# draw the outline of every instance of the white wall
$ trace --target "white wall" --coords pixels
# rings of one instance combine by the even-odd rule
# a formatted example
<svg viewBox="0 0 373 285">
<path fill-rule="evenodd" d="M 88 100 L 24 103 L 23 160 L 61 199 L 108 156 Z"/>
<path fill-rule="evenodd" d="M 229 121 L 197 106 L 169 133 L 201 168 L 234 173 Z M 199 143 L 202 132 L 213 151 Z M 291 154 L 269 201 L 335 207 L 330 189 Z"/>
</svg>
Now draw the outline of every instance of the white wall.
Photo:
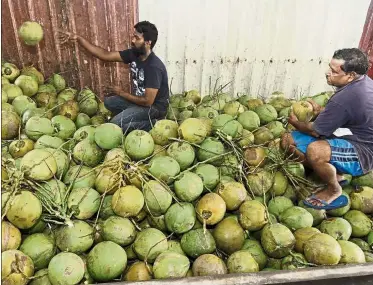
<svg viewBox="0 0 373 285">
<path fill-rule="evenodd" d="M 174 94 L 185 90 L 199 89 L 204 96 L 209 93 L 209 76 L 213 82 L 220 77 L 220 84 L 232 82 L 228 90 L 234 94 L 240 93 L 251 94 L 255 96 L 267 96 L 277 90 L 283 91 L 287 96 L 312 95 L 331 88 L 325 83 L 324 73 L 334 51 L 339 48 L 358 47 L 370 0 L 139 0 L 139 19 L 153 22 L 159 30 L 159 36 L 155 52 L 165 63 L 168 69 L 169 79 L 173 78 L 172 90 Z"/>
</svg>

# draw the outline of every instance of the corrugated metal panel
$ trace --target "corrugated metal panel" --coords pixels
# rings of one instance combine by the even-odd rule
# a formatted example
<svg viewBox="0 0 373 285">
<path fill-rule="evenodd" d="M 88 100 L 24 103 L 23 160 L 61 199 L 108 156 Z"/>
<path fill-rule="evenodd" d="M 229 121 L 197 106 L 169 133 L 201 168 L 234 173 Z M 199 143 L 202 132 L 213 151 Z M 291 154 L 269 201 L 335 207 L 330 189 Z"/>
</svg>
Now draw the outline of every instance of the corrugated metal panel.
<svg viewBox="0 0 373 285">
<path fill-rule="evenodd" d="M 116 85 L 128 82 L 129 76 L 127 65 L 120 63 L 105 63 L 86 53 L 82 47 L 78 47 L 78 44 L 67 46 L 59 46 L 56 40 L 56 31 L 60 29 L 77 33 L 96 45 L 112 50 L 121 50 L 129 47 L 133 26 L 137 19 L 137 0 L 2 0 L 2 58 L 20 66 L 33 65 L 38 68 L 48 77 L 54 72 L 60 72 L 66 79 L 69 85 L 78 88 L 88 86 L 100 94 L 104 86 Z M 43 26 L 44 38 L 36 47 L 29 47 L 23 44 L 18 37 L 17 32 L 22 23 L 29 20 L 37 21 Z"/>
<path fill-rule="evenodd" d="M 192 0 L 187 1 L 179 0 L 139 0 L 140 20 L 148 20 L 154 22 L 159 30 L 159 39 L 154 51 L 165 61 L 170 76 L 173 80 L 172 91 L 176 93 L 195 88 L 207 95 L 209 88 L 209 76 L 213 82 L 219 77 L 222 84 L 232 81 L 229 89 L 233 94 L 242 93 L 267 96 L 274 91 L 280 90 L 291 96 L 307 95 L 330 89 L 325 82 L 324 72 L 334 51 L 339 48 L 358 46 L 370 0 L 351 1 L 347 0 L 315 0 L 311 1 L 303 0 Z"/>
<path fill-rule="evenodd" d="M 363 34 L 360 41 L 360 48 L 368 54 L 370 63 L 370 68 L 368 72 L 368 74 L 373 80 L 373 0 L 371 0 L 371 3 L 368 11 L 364 28 Z"/>
</svg>

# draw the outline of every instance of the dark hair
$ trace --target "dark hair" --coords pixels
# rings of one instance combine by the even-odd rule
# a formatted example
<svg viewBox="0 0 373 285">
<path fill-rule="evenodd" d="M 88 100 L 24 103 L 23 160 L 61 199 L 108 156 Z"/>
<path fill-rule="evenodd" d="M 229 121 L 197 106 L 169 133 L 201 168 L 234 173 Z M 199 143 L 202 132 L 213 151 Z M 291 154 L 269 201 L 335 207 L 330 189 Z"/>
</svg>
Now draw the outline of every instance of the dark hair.
<svg viewBox="0 0 373 285">
<path fill-rule="evenodd" d="M 343 59 L 345 62 L 343 66 L 340 66 L 342 70 L 347 73 L 351 72 L 355 72 L 360 75 L 366 74 L 368 70 L 369 66 L 369 63 L 367 55 L 359 49 L 357 48 L 350 48 L 348 49 L 341 49 L 334 52 L 333 58 L 338 59 Z"/>
<path fill-rule="evenodd" d="M 152 49 L 155 45 L 157 41 L 158 35 L 158 31 L 155 25 L 147 21 L 143 21 L 138 23 L 134 26 L 134 27 L 138 33 L 142 33 L 145 41 L 151 41 L 151 47 Z"/>
</svg>

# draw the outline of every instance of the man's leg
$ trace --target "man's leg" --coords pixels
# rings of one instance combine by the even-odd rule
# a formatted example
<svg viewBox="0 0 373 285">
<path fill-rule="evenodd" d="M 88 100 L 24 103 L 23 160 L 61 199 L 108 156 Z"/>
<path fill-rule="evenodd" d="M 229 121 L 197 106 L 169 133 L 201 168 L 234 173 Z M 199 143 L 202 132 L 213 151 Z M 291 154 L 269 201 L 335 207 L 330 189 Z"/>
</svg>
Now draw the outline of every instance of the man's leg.
<svg viewBox="0 0 373 285">
<path fill-rule="evenodd" d="M 111 122 L 116 124 L 122 128 L 123 132 L 127 132 L 131 130 L 136 129 L 150 130 L 152 123 L 154 119 L 159 119 L 160 115 L 158 110 L 154 108 L 149 108 L 136 105 L 133 105 L 112 118 Z"/>
<path fill-rule="evenodd" d="M 322 181 L 326 183 L 327 185 L 326 189 L 320 191 L 315 195 L 317 199 L 323 200 L 329 203 L 331 202 L 341 195 L 342 191 L 342 187 L 339 185 L 337 173 L 336 169 L 330 162 L 332 155 L 332 151 L 330 146 L 328 142 L 324 140 L 312 142 L 307 148 L 306 157 L 307 161 Z M 315 205 L 322 206 L 322 204 L 314 200 L 309 201 Z"/>
<path fill-rule="evenodd" d="M 294 159 L 299 162 L 306 163 L 306 157 L 304 153 L 297 149 L 296 142 L 295 142 L 291 133 L 286 133 L 282 135 L 281 144 L 282 149 L 288 153 L 288 154 L 292 154 Z"/>
<path fill-rule="evenodd" d="M 107 109 L 112 112 L 114 116 L 118 114 L 124 110 L 131 107 L 136 106 L 136 105 L 121 97 L 116 95 L 112 96 L 108 96 L 104 98 L 104 104 Z"/>
</svg>

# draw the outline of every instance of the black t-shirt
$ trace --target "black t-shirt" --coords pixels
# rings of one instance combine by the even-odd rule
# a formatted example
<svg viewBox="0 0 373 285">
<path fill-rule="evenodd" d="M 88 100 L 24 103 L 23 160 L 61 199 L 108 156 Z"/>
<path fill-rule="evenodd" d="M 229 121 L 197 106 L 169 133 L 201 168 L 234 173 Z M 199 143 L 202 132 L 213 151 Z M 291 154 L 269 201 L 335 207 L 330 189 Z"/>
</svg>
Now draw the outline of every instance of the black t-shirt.
<svg viewBox="0 0 373 285">
<path fill-rule="evenodd" d="M 168 107 L 169 92 L 168 79 L 167 71 L 165 66 L 161 60 L 152 52 L 145 61 L 141 61 L 134 53 L 131 49 L 127 49 L 119 52 L 122 59 L 124 63 L 129 64 L 131 74 L 132 82 L 132 94 L 136 96 L 144 96 L 146 87 L 147 88 L 159 89 L 153 104 L 158 110 L 162 112 L 166 112 Z"/>
</svg>

